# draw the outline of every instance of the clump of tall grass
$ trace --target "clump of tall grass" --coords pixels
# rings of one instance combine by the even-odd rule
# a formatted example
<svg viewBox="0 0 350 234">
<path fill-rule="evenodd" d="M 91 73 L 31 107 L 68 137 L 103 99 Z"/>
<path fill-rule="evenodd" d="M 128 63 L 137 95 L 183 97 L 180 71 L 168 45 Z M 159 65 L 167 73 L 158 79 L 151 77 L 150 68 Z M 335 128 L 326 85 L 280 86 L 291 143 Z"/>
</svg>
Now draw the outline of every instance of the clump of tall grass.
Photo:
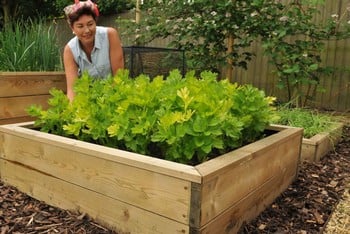
<svg viewBox="0 0 350 234">
<path fill-rule="evenodd" d="M 309 138 L 317 134 L 330 131 L 334 129 L 340 122 L 335 116 L 317 111 L 317 110 L 299 108 L 295 108 L 279 107 L 277 110 L 280 119 L 275 123 L 295 127 L 300 127 L 304 129 L 304 137 Z"/>
<path fill-rule="evenodd" d="M 51 71 L 62 70 L 62 66 L 60 53 L 60 49 L 58 45 L 55 26 L 47 24 L 45 19 L 40 18 L 35 20 L 20 20 L 6 25 L 0 33 L 0 71 Z"/>
</svg>

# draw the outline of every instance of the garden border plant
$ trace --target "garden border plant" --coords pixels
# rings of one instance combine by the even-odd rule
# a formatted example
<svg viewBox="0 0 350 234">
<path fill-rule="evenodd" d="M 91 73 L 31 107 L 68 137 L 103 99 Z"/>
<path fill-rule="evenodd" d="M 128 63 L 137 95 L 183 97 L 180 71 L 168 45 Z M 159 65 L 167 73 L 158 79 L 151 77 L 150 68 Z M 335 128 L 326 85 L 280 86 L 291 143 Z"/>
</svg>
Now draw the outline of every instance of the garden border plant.
<svg viewBox="0 0 350 234">
<path fill-rule="evenodd" d="M 331 114 L 318 111 L 314 109 L 298 108 L 289 108 L 287 104 L 282 106 L 279 106 L 277 110 L 279 118 L 275 123 L 295 127 L 299 127 L 304 129 L 301 156 L 301 160 L 312 161 L 318 161 L 324 157 L 327 153 L 335 149 L 335 145 L 340 141 L 342 134 L 342 130 L 344 125 L 340 118 Z"/>
<path fill-rule="evenodd" d="M 29 113 L 36 118 L 36 125 L 43 131 L 109 146 L 142 154 L 152 155 L 184 163 L 203 162 L 216 155 L 226 152 L 259 139 L 266 128 L 276 117 L 273 105 L 274 98 L 265 96 L 264 92 L 249 85 L 239 86 L 226 80 L 217 81 L 217 74 L 203 71 L 198 79 L 193 72 L 188 72 L 183 78 L 179 70 L 173 70 L 165 80 L 161 75 L 152 79 L 144 75 L 131 79 L 128 70 L 118 72 L 117 76 L 102 80 L 94 80 L 86 74 L 78 80 L 75 86 L 76 97 L 71 104 L 64 93 L 59 90 L 51 90 L 52 97 L 49 101 L 49 109 L 44 110 L 40 107 L 34 105 L 29 109 Z"/>
<path fill-rule="evenodd" d="M 29 71 L 55 71 L 62 70 L 61 53 L 57 40 L 55 25 L 48 25 L 47 19 L 43 18 L 37 19 L 24 19 L 18 20 L 4 26 L 4 29 L 0 33 L 0 71 L 14 71 L 18 72 Z"/>
<path fill-rule="evenodd" d="M 279 118 L 275 123 L 278 124 L 286 125 L 294 127 L 299 127 L 304 129 L 304 138 L 310 138 L 316 134 L 325 133 L 329 132 L 335 128 L 338 127 L 341 122 L 337 117 L 331 114 L 327 113 L 321 112 L 315 109 L 297 108 L 290 108 L 286 106 L 278 106 L 277 111 Z"/>
</svg>

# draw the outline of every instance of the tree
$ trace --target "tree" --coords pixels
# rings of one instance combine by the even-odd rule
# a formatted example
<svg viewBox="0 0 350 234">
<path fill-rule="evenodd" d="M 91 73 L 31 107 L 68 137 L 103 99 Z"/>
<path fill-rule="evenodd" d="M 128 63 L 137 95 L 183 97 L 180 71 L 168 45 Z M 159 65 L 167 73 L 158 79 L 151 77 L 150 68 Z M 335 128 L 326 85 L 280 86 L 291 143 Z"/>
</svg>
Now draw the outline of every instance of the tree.
<svg viewBox="0 0 350 234">
<path fill-rule="evenodd" d="M 137 34 L 136 43 L 140 44 L 149 42 L 156 38 L 167 38 L 171 41 L 168 46 L 185 50 L 189 68 L 197 70 L 211 70 L 219 73 L 222 67 L 226 67 L 228 71 L 236 66 L 247 68 L 249 61 L 253 55 L 249 48 L 253 41 L 261 40 L 270 61 L 275 67 L 279 82 L 279 87 L 287 89 L 289 101 L 296 100 L 296 105 L 304 106 L 318 86 L 320 76 L 326 75 L 332 70 L 328 67 L 324 67 L 321 60 L 321 55 L 325 41 L 331 38 L 336 40 L 349 37 L 349 31 L 346 27 L 340 30 L 339 22 L 331 18 L 325 23 L 318 23 L 313 20 L 317 13 L 317 5 L 322 4 L 326 0 L 290 0 L 286 1 L 264 0 L 147 0 L 143 7 L 144 12 L 143 19 L 139 24 L 131 24 L 126 32 Z M 226 72 L 226 77 L 232 79 L 230 72 Z"/>
<path fill-rule="evenodd" d="M 229 68 L 236 66 L 247 67 L 247 63 L 251 59 L 252 55 L 248 48 L 253 41 L 260 35 L 264 33 L 263 23 L 266 18 L 274 18 L 272 14 L 278 10 L 282 5 L 274 0 L 220 0 L 216 1 L 208 0 L 185 0 L 181 1 L 169 0 L 148 0 L 141 6 L 144 11 L 143 18 L 139 24 L 133 27 L 127 26 L 136 33 L 140 35 L 135 42 L 140 44 L 149 42 L 156 38 L 170 38 L 171 42 L 168 46 L 184 49 L 191 68 L 198 70 L 205 68 L 217 72 L 219 72 L 224 65 L 230 64 Z M 129 29 L 127 33 L 132 33 Z"/>
<path fill-rule="evenodd" d="M 314 99 L 316 92 L 321 92 L 324 90 L 319 87 L 321 77 L 326 77 L 334 72 L 337 68 L 333 66 L 327 66 L 322 60 L 322 53 L 324 53 L 326 41 L 349 38 L 349 23 L 337 15 L 330 16 L 323 22 L 315 22 L 314 18 L 318 13 L 319 0 L 310 0 L 306 1 L 292 1 L 288 4 L 280 11 L 276 20 L 269 22 L 270 31 L 262 37 L 262 45 L 267 56 L 269 57 L 270 63 L 274 65 L 278 80 L 278 87 L 286 90 L 287 99 L 291 106 L 304 107 Z M 342 16 L 346 19 L 348 8 Z"/>
</svg>

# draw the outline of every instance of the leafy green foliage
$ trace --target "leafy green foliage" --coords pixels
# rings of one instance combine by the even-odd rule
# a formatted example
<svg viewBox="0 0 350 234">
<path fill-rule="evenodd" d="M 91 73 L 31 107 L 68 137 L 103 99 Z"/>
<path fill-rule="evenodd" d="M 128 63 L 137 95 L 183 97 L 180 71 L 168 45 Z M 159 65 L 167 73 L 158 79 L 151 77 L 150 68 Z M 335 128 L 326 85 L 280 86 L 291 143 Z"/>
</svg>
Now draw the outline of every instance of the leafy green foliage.
<svg viewBox="0 0 350 234">
<path fill-rule="evenodd" d="M 96 2 L 99 8 L 101 15 L 104 15 L 118 13 L 125 11 L 131 8 L 134 4 L 132 0 L 97 0 L 93 2 Z M 63 10 L 65 6 L 75 3 L 74 2 L 73 0 L 59 0 L 51 1 L 47 0 L 47 4 L 51 3 L 52 4 L 54 5 L 53 9 L 55 9 L 58 15 L 63 15 Z"/>
<path fill-rule="evenodd" d="M 275 66 L 278 79 L 278 87 L 285 90 L 288 96 L 288 101 L 295 101 L 295 106 L 306 106 L 307 102 L 311 100 L 316 91 L 323 91 L 319 86 L 320 77 L 330 75 L 336 68 L 325 66 L 322 60 L 322 53 L 326 41 L 344 39 L 350 36 L 348 17 L 349 8 L 343 9 L 344 13 L 340 16 L 334 15 L 320 16 L 318 11 L 320 4 L 324 4 L 326 0 L 292 0 L 286 1 L 264 0 L 236 0 L 232 1 L 222 0 L 215 1 L 207 0 L 184 1 L 162 0 L 147 0 L 142 7 L 145 13 L 140 23 L 129 22 L 129 24 L 124 21 L 126 35 L 135 34 L 136 43 L 143 44 L 151 41 L 156 38 L 166 38 L 171 41 L 168 46 L 185 50 L 189 68 L 199 70 L 208 69 L 214 71 L 220 71 L 224 68 L 232 65 L 246 68 L 253 55 L 250 45 L 254 41 L 261 41 L 265 52 L 271 63 Z M 227 42 L 229 38 L 234 40 L 232 46 Z M 314 20 L 323 17 L 320 21 Z"/>
<path fill-rule="evenodd" d="M 294 106 L 301 107 L 305 107 L 308 101 L 312 100 L 316 91 L 323 91 L 319 86 L 321 76 L 326 76 L 331 74 L 336 68 L 324 65 L 322 61 L 321 56 L 325 46 L 325 42 L 330 39 L 340 39 L 349 37 L 349 30 L 345 27 L 348 23 L 341 20 L 338 16 L 334 16 L 323 23 L 315 23 L 314 17 L 318 15 L 317 4 L 324 2 L 322 1 L 306 1 L 299 3 L 293 1 L 285 6 L 281 11 L 277 12 L 273 20 L 267 22 L 271 31 L 264 35 L 262 40 L 266 55 L 268 55 L 271 63 L 275 66 L 277 75 L 279 79 L 278 87 L 282 89 L 286 89 L 288 96 L 288 102 L 293 102 Z"/>
<path fill-rule="evenodd" d="M 40 119 L 36 120 L 36 124 L 41 126 L 41 131 L 48 132 L 59 135 L 68 136 L 63 129 L 63 126 L 66 124 L 70 117 L 70 108 L 69 101 L 63 91 L 55 89 L 51 89 L 50 93 L 52 97 L 49 101 L 50 109 L 44 111 L 41 106 L 33 105 L 28 108 L 28 113 L 33 116 L 40 116 Z"/>
<path fill-rule="evenodd" d="M 0 17 L 0 29 L 4 25 L 6 25 L 11 22 L 21 19 L 31 18 L 35 19 L 41 17 L 50 18 L 63 17 L 64 15 L 63 9 L 66 6 L 74 3 L 74 0 L 33 0 L 29 1 L 25 0 L 8 0 L 6 1 L 1 1 L 0 8 L 1 6 Z M 94 0 L 98 4 L 101 15 L 120 13 L 132 8 L 134 4 L 134 0 Z"/>
<path fill-rule="evenodd" d="M 273 0 L 262 1 L 258 0 L 239 0 L 233 1 L 221 0 L 217 1 L 207 0 L 184 1 L 162 0 L 147 0 L 142 7 L 146 13 L 142 15 L 142 19 L 140 24 L 126 24 L 124 20 L 126 34 L 137 34 L 137 39 L 136 43 L 141 44 L 151 41 L 155 38 L 168 38 L 170 41 L 169 47 L 180 48 L 187 52 L 186 57 L 190 68 L 198 70 L 209 69 L 216 72 L 221 70 L 222 66 L 226 65 L 228 59 L 232 59 L 235 66 L 247 67 L 247 62 L 251 59 L 252 55 L 249 46 L 260 34 L 264 33 L 265 28 L 263 24 L 266 19 L 282 5 Z M 227 38 L 231 36 L 235 39 L 232 52 L 228 53 Z"/>
<path fill-rule="evenodd" d="M 53 71 L 62 69 L 60 51 L 57 41 L 56 32 L 52 26 L 47 26 L 45 19 L 32 20 L 23 20 L 17 21 L 10 25 L 7 25 L 0 33 L 0 71 Z"/>
<path fill-rule="evenodd" d="M 188 72 L 184 78 L 178 70 L 173 70 L 165 80 L 161 75 L 151 79 L 147 76 L 141 75 L 134 79 L 130 79 L 128 70 L 120 71 L 116 76 L 101 80 L 94 80 L 86 74 L 76 81 L 75 88 L 76 96 L 70 104 L 62 92 L 56 90 L 52 91 L 53 97 L 49 100 L 50 108 L 45 111 L 33 105 L 28 112 L 37 118 L 35 124 L 44 131 L 72 137 L 83 140 L 143 154 L 150 155 L 182 163 L 191 163 L 202 162 L 222 153 L 251 142 L 261 137 L 267 125 L 273 121 L 276 116 L 272 105 L 274 98 L 266 97 L 263 92 L 249 85 L 239 86 L 226 80 L 217 81 L 217 74 L 209 72 L 201 72 L 200 77 L 196 77 L 194 72 Z"/>
<path fill-rule="evenodd" d="M 277 111 L 280 118 L 274 123 L 279 124 L 286 125 L 294 127 L 300 127 L 304 129 L 304 137 L 309 138 L 317 134 L 321 133 L 328 132 L 337 126 L 340 122 L 333 116 L 328 114 L 322 113 L 316 110 L 305 109 L 301 108 L 296 108 L 278 107 Z"/>
</svg>

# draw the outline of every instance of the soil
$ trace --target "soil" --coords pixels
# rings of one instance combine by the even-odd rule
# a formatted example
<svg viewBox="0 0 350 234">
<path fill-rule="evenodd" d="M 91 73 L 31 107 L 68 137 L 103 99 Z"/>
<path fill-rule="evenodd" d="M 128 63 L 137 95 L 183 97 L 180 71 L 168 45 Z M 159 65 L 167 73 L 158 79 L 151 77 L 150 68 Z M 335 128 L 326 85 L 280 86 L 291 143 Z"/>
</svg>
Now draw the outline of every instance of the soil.
<svg viewBox="0 0 350 234">
<path fill-rule="evenodd" d="M 291 233 L 295 234 L 318 233 L 322 233 L 336 208 L 337 204 L 341 201 L 346 187 L 350 181 L 350 126 L 345 126 L 342 139 L 337 145 L 335 151 L 328 154 L 319 162 L 305 162 L 300 165 L 300 169 L 296 180 L 289 186 L 287 190 L 283 193 L 255 219 L 248 224 L 244 224 L 240 230 L 240 234 L 250 233 Z M 80 214 L 52 207 L 42 202 L 36 200 L 22 193 L 12 186 L 7 185 L 0 181 L 0 234 L 15 233 L 24 233 L 28 234 L 33 233 L 83 233 L 100 234 L 107 233 L 114 234 L 115 232 L 98 224 L 85 214 Z"/>
</svg>

